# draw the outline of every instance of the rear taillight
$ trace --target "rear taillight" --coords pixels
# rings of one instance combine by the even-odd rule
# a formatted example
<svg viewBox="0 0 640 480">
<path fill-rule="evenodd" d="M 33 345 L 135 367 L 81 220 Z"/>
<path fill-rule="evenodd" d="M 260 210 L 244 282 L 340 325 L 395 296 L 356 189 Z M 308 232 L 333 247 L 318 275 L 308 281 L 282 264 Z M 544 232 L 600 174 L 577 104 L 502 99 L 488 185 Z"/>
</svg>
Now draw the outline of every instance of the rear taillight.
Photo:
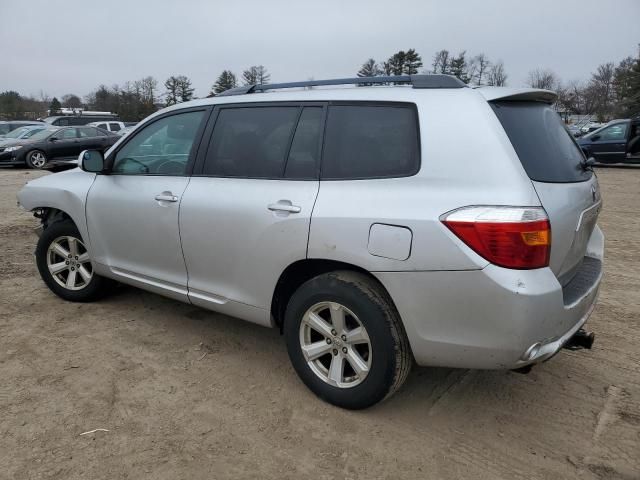
<svg viewBox="0 0 640 480">
<path fill-rule="evenodd" d="M 517 269 L 533 269 L 548 266 L 551 244 L 551 233 L 549 220 L 544 209 L 537 207 L 513 207 L 473 206 L 459 209 L 446 214 L 441 217 L 442 222 L 468 246 L 491 263 L 503 267 Z"/>
</svg>

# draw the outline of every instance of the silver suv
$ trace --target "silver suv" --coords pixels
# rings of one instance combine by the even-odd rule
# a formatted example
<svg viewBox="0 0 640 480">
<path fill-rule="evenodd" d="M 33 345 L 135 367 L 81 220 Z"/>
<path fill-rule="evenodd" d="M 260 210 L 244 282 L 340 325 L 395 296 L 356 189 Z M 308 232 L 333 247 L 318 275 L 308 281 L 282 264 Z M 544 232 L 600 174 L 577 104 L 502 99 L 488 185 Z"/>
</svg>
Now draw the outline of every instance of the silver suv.
<svg viewBox="0 0 640 480">
<path fill-rule="evenodd" d="M 105 154 L 88 150 L 80 156 L 81 168 L 32 180 L 19 192 L 19 203 L 43 221 L 35 259 L 44 282 L 62 299 L 85 302 L 100 297 L 117 281 L 282 331 L 293 366 L 304 383 L 322 399 L 345 408 L 365 408 L 389 396 L 402 385 L 414 361 L 420 365 L 486 369 L 522 369 L 550 358 L 581 331 L 594 306 L 601 278 L 604 237 L 596 222 L 601 206 L 597 177 L 551 106 L 556 95 L 544 90 L 501 88 L 470 88 L 450 76 L 431 75 L 354 79 L 243 87 L 223 95 L 176 105 L 151 115 Z M 368 83 L 364 88 L 316 88 L 324 85 Z"/>
</svg>

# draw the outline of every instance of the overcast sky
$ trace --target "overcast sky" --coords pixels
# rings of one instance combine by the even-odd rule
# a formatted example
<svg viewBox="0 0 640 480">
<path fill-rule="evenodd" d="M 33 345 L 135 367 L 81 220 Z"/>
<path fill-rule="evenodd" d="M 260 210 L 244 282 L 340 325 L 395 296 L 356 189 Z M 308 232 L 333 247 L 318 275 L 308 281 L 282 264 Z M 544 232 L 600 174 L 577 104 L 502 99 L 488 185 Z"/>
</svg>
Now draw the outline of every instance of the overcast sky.
<svg viewBox="0 0 640 480">
<path fill-rule="evenodd" d="M 384 0 L 357 1 L 341 0 L 292 1 L 138 0 L 0 0 L 0 48 L 3 53 L 0 65 L 0 91 L 11 89 L 21 93 L 38 95 L 41 90 L 52 96 L 74 93 L 83 96 L 102 84 L 110 85 L 151 75 L 162 83 L 171 74 L 184 74 L 191 78 L 198 96 L 205 96 L 222 69 L 230 69 L 239 76 L 244 68 L 258 64 L 266 66 L 273 82 L 353 76 L 368 57 L 383 60 L 400 49 L 416 48 L 428 68 L 435 52 L 445 48 L 453 52 L 465 50 L 469 56 L 484 51 L 492 60 L 503 59 L 510 86 L 522 86 L 532 68 L 550 68 L 566 80 L 587 78 L 599 64 L 636 54 L 640 36 L 640 0 L 543 0 L 527 1 L 505 0 Z"/>
</svg>

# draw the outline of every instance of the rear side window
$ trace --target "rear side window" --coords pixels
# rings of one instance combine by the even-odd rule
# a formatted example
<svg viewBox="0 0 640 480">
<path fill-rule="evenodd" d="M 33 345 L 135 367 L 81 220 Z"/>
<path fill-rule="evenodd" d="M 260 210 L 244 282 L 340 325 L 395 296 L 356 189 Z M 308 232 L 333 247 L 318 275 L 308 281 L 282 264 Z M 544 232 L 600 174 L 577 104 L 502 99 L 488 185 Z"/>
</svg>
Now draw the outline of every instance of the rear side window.
<svg viewBox="0 0 640 480">
<path fill-rule="evenodd" d="M 119 124 L 117 123 L 111 122 L 113 123 L 109 123 L 110 127 L 110 130 L 116 132 L 114 131 L 119 131 L 121 128 Z"/>
<path fill-rule="evenodd" d="M 367 105 L 335 105 L 329 107 L 326 130 L 321 177 L 326 180 L 400 177 L 413 175 L 419 170 L 420 156 L 417 113 L 413 106 Z"/>
<path fill-rule="evenodd" d="M 305 107 L 302 112 L 296 128 L 286 164 L 285 171 L 285 178 L 292 179 L 317 179 L 318 168 L 322 133 L 323 111 L 323 107 Z"/>
<path fill-rule="evenodd" d="M 501 102 L 492 102 L 491 105 L 509 138 L 528 176 L 534 181 L 554 183 L 580 182 L 590 179 L 593 172 L 583 169 L 581 163 L 584 157 L 578 145 L 572 136 L 564 126 L 558 114 L 547 104 L 532 102 L 518 102 L 505 101 Z"/>
<path fill-rule="evenodd" d="M 292 138 L 293 131 L 300 114 L 300 107 L 243 107 L 241 108 L 225 108 L 220 110 L 209 146 L 203 174 L 208 175 L 230 177 L 261 178 L 281 178 L 285 167 L 285 161 Z"/>
</svg>

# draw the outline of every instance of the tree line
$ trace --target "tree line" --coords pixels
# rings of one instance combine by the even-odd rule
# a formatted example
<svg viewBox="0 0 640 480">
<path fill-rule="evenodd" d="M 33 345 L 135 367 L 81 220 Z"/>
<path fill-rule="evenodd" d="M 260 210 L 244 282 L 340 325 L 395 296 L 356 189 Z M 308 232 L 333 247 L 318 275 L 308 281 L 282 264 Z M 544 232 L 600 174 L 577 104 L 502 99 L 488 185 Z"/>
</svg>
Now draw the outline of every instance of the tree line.
<svg viewBox="0 0 640 480">
<path fill-rule="evenodd" d="M 124 121 L 139 121 L 160 108 L 195 99 L 192 81 L 186 75 L 173 75 L 166 79 L 161 88 L 157 80 L 152 76 L 111 86 L 101 85 L 82 99 L 76 94 L 66 94 L 61 99 L 49 97 L 41 91 L 39 97 L 23 96 L 14 91 L 0 92 L 0 118 L 31 119 L 46 115 L 47 110 L 53 114 L 64 108 L 79 108 L 117 113 Z M 616 117 L 625 117 L 640 114 L 640 45 L 637 56 L 624 58 L 617 63 L 611 62 L 598 66 L 588 79 L 564 81 L 552 70 L 540 68 L 530 71 L 526 81 L 529 87 L 555 90 L 558 94 L 557 109 L 576 114 L 593 114 L 601 121 Z M 456 53 L 443 49 L 436 52 L 426 68 L 421 56 L 414 48 L 399 51 L 384 60 L 367 59 L 357 72 L 357 77 L 368 77 L 433 73 L 453 75 L 471 86 L 507 86 L 509 78 L 503 61 L 490 59 L 485 53 L 471 55 L 465 50 Z M 239 76 L 229 69 L 223 70 L 212 85 L 208 96 L 214 96 L 239 85 L 268 84 L 272 76 L 262 64 L 247 67 Z"/>
</svg>

